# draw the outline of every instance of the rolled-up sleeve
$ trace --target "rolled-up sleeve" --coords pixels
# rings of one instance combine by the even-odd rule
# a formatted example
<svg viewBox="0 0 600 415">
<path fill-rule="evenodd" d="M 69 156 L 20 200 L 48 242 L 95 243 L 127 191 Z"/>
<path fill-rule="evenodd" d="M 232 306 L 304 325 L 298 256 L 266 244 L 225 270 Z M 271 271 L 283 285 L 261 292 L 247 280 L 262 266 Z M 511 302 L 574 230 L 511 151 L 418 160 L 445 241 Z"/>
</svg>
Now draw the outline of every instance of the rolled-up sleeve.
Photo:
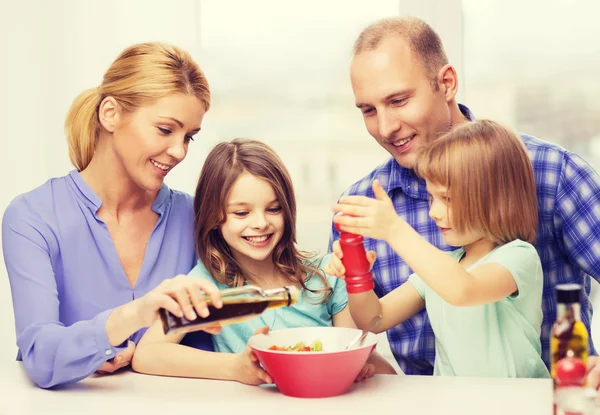
<svg viewBox="0 0 600 415">
<path fill-rule="evenodd" d="M 52 260 L 53 253 L 57 253 L 59 248 L 54 235 L 47 225 L 43 223 L 23 200 L 15 199 L 4 213 L 2 224 L 2 240 L 4 259 L 10 282 L 16 329 L 17 345 L 26 370 L 31 379 L 40 387 L 45 388 L 78 381 L 92 374 L 106 361 L 114 356 L 126 346 L 112 347 L 109 343 L 106 332 L 106 321 L 113 310 L 107 310 L 88 320 L 66 326 L 60 321 L 59 296 Z"/>
</svg>

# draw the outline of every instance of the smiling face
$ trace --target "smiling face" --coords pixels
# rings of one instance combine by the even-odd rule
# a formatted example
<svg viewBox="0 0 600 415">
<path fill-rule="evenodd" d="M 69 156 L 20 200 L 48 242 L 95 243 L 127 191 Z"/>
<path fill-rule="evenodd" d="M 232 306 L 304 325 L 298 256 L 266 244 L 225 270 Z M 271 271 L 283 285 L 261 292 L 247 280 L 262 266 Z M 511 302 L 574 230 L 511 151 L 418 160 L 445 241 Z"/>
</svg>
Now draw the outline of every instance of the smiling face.
<svg viewBox="0 0 600 415">
<path fill-rule="evenodd" d="M 285 220 L 280 203 L 272 186 L 265 180 L 244 171 L 238 177 L 232 187 L 227 199 L 226 218 L 224 223 L 220 226 L 222 237 L 230 248 L 235 259 L 245 268 L 254 263 L 272 262 L 272 254 L 273 250 L 282 238 L 285 227 Z"/>
<path fill-rule="evenodd" d="M 454 247 L 468 246 L 488 238 L 485 232 L 468 229 L 462 232 L 460 232 L 453 228 L 452 217 L 451 199 L 449 191 L 445 186 L 427 181 L 427 189 L 430 199 L 430 206 L 429 215 L 435 222 L 441 232 L 446 243 Z"/>
<path fill-rule="evenodd" d="M 437 89 L 432 86 L 432 80 L 423 64 L 411 50 L 406 40 L 399 37 L 390 37 L 385 39 L 374 49 L 361 52 L 354 56 L 351 66 L 351 81 L 355 97 L 356 105 L 362 112 L 367 130 L 385 150 L 389 152 L 402 167 L 413 168 L 420 148 L 449 129 L 451 122 L 449 103 L 454 100 L 454 93 L 443 87 L 443 78 L 441 74 Z M 443 76 L 454 76 L 454 71 L 446 71 Z"/>
<path fill-rule="evenodd" d="M 156 100 L 153 104 L 141 107 L 132 113 L 124 116 L 118 113 L 118 106 L 115 105 L 113 123 L 105 121 L 104 125 L 111 130 L 112 136 L 111 142 L 112 150 L 122 169 L 137 186 L 148 191 L 158 191 L 163 183 L 165 176 L 178 164 L 184 159 L 187 154 L 189 144 L 195 134 L 199 131 L 206 109 L 203 103 L 193 95 L 181 94 L 174 94 Z M 110 114 L 110 108 L 103 108 L 106 114 Z"/>
</svg>

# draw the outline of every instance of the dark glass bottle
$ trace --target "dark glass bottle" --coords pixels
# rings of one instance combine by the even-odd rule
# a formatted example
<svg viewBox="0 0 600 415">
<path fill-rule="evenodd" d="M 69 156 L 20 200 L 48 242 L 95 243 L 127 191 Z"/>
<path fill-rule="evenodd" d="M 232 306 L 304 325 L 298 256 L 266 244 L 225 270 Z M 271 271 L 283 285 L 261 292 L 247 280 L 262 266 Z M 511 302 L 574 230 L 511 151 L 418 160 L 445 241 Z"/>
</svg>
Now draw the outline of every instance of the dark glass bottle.
<svg viewBox="0 0 600 415">
<path fill-rule="evenodd" d="M 212 304 L 211 298 L 206 295 L 205 299 L 210 313 L 207 317 L 198 316 L 195 320 L 189 320 L 184 317 L 178 317 L 163 309 L 159 309 L 159 314 L 165 334 L 182 334 L 199 330 L 205 327 L 237 323 L 256 317 L 263 313 L 266 309 L 290 306 L 298 302 L 300 291 L 294 286 L 265 290 L 253 285 L 227 289 L 220 291 L 223 303 L 222 308 L 215 308 Z"/>
</svg>

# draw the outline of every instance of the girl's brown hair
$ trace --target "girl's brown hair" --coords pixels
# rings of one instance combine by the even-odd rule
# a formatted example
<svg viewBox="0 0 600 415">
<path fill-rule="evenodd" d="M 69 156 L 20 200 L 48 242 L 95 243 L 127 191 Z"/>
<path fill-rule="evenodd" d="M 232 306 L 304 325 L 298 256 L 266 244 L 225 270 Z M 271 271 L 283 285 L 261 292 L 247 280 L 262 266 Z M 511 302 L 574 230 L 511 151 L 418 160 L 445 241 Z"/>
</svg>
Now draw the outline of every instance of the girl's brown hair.
<svg viewBox="0 0 600 415">
<path fill-rule="evenodd" d="M 319 260 L 315 259 L 315 254 L 298 250 L 296 246 L 296 203 L 294 191 L 290 176 L 282 161 L 269 146 L 259 141 L 239 138 L 232 141 L 217 144 L 207 157 L 202 168 L 196 190 L 194 203 L 196 244 L 199 258 L 216 281 L 234 287 L 243 285 L 249 278 L 234 257 L 228 245 L 222 236 L 220 227 L 227 219 L 227 200 L 232 187 L 241 173 L 246 172 L 266 181 L 272 186 L 284 216 L 284 231 L 281 239 L 273 250 L 272 257 L 274 265 L 295 284 L 299 283 L 306 292 L 325 294 L 321 302 L 325 302 L 330 298 L 332 291 L 323 272 L 319 268 Z M 322 281 L 324 288 L 315 290 L 307 288 L 306 283 L 314 275 Z"/>
<path fill-rule="evenodd" d="M 538 212 L 535 182 L 532 165 L 522 141 L 510 130 L 492 121 L 486 120 L 478 120 L 460 125 L 430 143 L 419 155 L 415 169 L 418 175 L 429 181 L 446 187 L 449 193 L 453 227 L 459 232 L 473 230 L 485 232 L 494 242 L 500 245 L 518 239 L 534 243 L 538 219 Z"/>
<path fill-rule="evenodd" d="M 134 45 L 124 50 L 111 65 L 105 74 L 101 86 L 82 92 L 73 102 L 66 118 L 65 125 L 71 163 L 81 172 L 87 167 L 93 156 L 100 131 L 100 126 L 97 110 L 103 99 L 110 96 L 118 102 L 124 114 L 130 114 L 140 107 L 151 103 L 168 95 L 179 93 L 194 95 L 203 103 L 207 112 L 210 106 L 210 92 L 207 80 L 203 72 L 187 52 L 174 46 L 160 43 L 144 43 Z"/>
</svg>

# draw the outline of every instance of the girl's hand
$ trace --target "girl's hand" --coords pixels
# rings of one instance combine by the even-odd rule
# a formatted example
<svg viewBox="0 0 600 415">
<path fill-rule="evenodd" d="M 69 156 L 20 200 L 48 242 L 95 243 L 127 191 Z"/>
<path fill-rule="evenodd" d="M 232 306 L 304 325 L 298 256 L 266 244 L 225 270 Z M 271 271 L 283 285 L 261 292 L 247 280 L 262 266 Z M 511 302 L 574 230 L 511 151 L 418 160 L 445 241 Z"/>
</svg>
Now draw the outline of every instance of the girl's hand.
<svg viewBox="0 0 600 415">
<path fill-rule="evenodd" d="M 338 223 L 343 231 L 385 241 L 389 241 L 392 235 L 396 233 L 396 225 L 403 220 L 397 215 L 392 201 L 380 184 L 378 180 L 374 180 L 372 187 L 376 197 L 375 199 L 363 196 L 345 196 L 340 199 L 339 203 L 333 206 L 333 211 L 343 213 L 347 215 L 335 215 L 333 219 L 334 223 Z"/>
<path fill-rule="evenodd" d="M 209 295 L 215 308 L 222 308 L 221 296 L 217 287 L 211 282 L 198 278 L 191 277 L 184 275 L 180 275 L 173 278 L 162 281 L 159 285 L 142 297 L 132 303 L 135 308 L 135 312 L 141 327 L 146 327 L 152 324 L 157 317 L 159 308 L 163 308 L 180 318 L 184 316 L 189 320 L 194 320 L 199 314 L 202 318 L 208 316 L 209 312 L 207 305 L 204 299 L 205 293 Z M 217 332 L 218 328 L 216 326 L 206 330 L 212 333 Z"/>
<path fill-rule="evenodd" d="M 596 405 L 600 405 L 600 359 L 598 356 L 594 356 L 590 355 L 587 361 L 587 370 L 586 379 L 588 387 L 597 390 L 596 399 Z"/>
<path fill-rule="evenodd" d="M 375 368 L 374 364 L 370 363 L 367 362 L 361 370 L 361 371 L 355 380 L 355 382 L 360 382 L 364 380 L 373 376 L 375 372 Z"/>
<path fill-rule="evenodd" d="M 333 253 L 329 262 L 324 268 L 325 273 L 332 276 L 345 280 L 345 269 L 342 262 L 343 254 L 339 241 L 335 241 L 332 245 Z M 371 269 L 376 259 L 376 255 L 375 251 L 368 251 L 366 254 L 370 265 L 369 270 Z"/>
<path fill-rule="evenodd" d="M 345 280 L 345 270 L 343 266 L 342 261 L 343 253 L 339 241 L 335 240 L 332 245 L 333 253 L 331 256 L 330 260 L 323 269 L 326 274 Z"/>
<path fill-rule="evenodd" d="M 246 346 L 245 350 L 237 355 L 235 361 L 235 366 L 236 380 L 242 383 L 250 385 L 259 385 L 264 383 L 271 384 L 272 380 L 266 371 L 261 367 L 257 357 L 253 352 L 250 346 Z M 255 331 L 253 335 L 260 334 L 267 334 L 270 328 L 266 326 Z"/>
</svg>

